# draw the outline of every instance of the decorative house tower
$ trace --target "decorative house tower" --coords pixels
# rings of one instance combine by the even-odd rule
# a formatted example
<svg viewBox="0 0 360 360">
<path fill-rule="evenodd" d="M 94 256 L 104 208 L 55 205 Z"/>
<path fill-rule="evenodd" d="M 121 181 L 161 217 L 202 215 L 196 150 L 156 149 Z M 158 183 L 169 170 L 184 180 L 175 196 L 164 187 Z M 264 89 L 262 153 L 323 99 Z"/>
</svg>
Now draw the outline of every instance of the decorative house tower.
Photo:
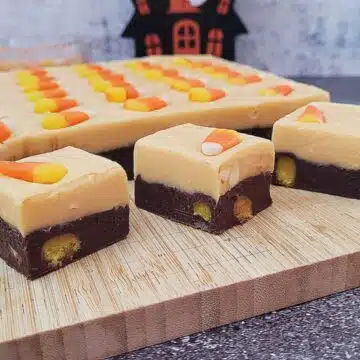
<svg viewBox="0 0 360 360">
<path fill-rule="evenodd" d="M 208 0 L 198 7 L 191 5 L 190 0 L 133 0 L 136 11 L 123 34 L 124 37 L 135 39 L 136 56 L 171 54 L 197 54 L 206 53 L 233 60 L 235 55 L 235 37 L 240 34 L 246 34 L 247 30 L 233 8 L 234 0 Z"/>
</svg>

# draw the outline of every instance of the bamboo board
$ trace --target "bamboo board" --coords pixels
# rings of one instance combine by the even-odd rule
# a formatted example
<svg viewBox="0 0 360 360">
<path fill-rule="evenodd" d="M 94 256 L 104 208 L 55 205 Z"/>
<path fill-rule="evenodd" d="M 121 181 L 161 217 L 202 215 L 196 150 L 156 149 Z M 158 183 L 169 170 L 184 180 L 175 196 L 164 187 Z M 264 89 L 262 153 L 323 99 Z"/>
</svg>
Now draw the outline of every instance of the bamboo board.
<svg viewBox="0 0 360 360">
<path fill-rule="evenodd" d="M 131 232 L 128 239 L 31 283 L 0 261 L 0 359 L 12 360 L 63 359 L 70 360 L 101 359 L 171 339 L 313 299 L 360 285 L 360 201 L 296 190 L 272 187 L 274 205 L 243 226 L 237 227 L 220 236 L 214 236 L 166 220 L 131 206 Z"/>
</svg>

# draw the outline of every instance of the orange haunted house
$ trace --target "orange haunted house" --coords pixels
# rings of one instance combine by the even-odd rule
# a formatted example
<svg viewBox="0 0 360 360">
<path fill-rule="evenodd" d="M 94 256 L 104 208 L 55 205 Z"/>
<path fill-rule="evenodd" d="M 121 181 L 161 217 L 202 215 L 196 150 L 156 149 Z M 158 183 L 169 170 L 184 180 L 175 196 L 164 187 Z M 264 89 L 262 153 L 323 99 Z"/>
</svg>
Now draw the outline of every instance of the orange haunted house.
<svg viewBox="0 0 360 360">
<path fill-rule="evenodd" d="M 235 37 L 240 34 L 247 34 L 247 29 L 233 9 L 234 0 L 208 0 L 198 7 L 192 6 L 188 0 L 133 0 L 136 11 L 123 33 L 123 37 L 135 39 L 136 56 L 171 54 L 196 54 L 207 53 L 233 60 L 235 56 Z"/>
</svg>

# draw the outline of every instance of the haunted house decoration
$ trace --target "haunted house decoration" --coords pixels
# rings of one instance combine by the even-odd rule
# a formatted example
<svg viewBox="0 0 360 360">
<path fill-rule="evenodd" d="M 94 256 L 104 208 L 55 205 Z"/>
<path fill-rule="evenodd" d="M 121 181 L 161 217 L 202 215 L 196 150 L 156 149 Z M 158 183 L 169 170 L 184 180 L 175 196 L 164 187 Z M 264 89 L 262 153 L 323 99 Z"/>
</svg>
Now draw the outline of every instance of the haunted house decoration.
<svg viewBox="0 0 360 360">
<path fill-rule="evenodd" d="M 234 0 L 208 0 L 198 7 L 191 5 L 190 0 L 133 0 L 135 8 L 135 13 L 122 35 L 123 37 L 135 39 L 136 57 L 152 55 L 171 54 L 210 54 L 232 60 L 235 56 L 235 39 L 238 34 L 247 34 L 247 29 L 234 10 L 233 6 Z"/>
</svg>

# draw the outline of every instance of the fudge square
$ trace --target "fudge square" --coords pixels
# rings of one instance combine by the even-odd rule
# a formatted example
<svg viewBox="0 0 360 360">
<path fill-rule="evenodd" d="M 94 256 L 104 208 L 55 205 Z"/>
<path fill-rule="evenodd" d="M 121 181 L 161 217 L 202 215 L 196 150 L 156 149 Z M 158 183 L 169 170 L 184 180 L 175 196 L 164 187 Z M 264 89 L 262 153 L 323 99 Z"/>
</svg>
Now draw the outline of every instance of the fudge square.
<svg viewBox="0 0 360 360">
<path fill-rule="evenodd" d="M 135 202 L 138 207 L 168 218 L 212 233 L 219 234 L 236 225 L 244 223 L 259 212 L 270 206 L 272 202 L 269 191 L 274 164 L 274 148 L 272 143 L 268 140 L 249 135 L 239 133 L 233 130 L 202 127 L 190 124 L 186 124 L 161 131 L 141 139 L 135 145 Z"/>
<path fill-rule="evenodd" d="M 360 106 L 331 103 L 312 103 L 307 106 L 301 108 L 278 121 L 274 127 L 273 138 L 276 154 L 276 161 L 274 183 L 278 185 L 352 198 L 360 199 Z"/>
<path fill-rule="evenodd" d="M 126 174 L 122 167 L 114 162 L 72 147 L 67 147 L 60 150 L 27 158 L 16 162 L 0 161 L 0 257 L 9 265 L 30 279 L 38 277 L 57 269 L 120 240 L 126 237 L 129 231 L 129 199 Z"/>
</svg>

